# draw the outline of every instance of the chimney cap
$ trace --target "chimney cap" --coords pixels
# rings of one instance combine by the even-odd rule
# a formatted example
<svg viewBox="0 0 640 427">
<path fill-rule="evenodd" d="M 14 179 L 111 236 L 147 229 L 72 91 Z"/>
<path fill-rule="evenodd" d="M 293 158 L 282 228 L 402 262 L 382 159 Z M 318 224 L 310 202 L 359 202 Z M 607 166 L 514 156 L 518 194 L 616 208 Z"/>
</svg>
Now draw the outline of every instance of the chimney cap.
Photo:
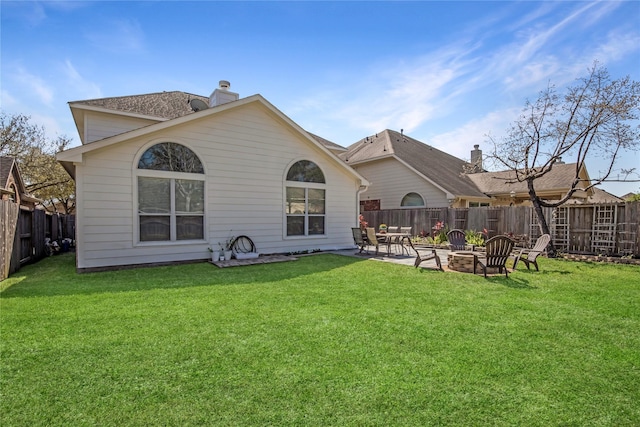
<svg viewBox="0 0 640 427">
<path fill-rule="evenodd" d="M 477 149 L 475 150 L 479 149 L 479 144 L 475 144 L 474 147 L 474 149 Z"/>
<path fill-rule="evenodd" d="M 225 80 L 220 80 L 219 83 L 219 88 L 222 89 L 226 90 L 230 88 L 230 82 Z"/>
</svg>

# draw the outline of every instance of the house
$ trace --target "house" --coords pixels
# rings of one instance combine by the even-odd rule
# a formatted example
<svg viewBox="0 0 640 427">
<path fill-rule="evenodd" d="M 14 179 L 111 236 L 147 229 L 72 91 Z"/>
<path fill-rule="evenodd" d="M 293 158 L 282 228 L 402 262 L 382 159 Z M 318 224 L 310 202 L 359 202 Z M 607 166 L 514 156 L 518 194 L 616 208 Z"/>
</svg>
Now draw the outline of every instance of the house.
<svg viewBox="0 0 640 427">
<path fill-rule="evenodd" d="M 510 205 L 530 205 L 527 184 L 523 182 L 513 182 L 514 175 L 512 171 L 488 172 L 482 168 L 482 152 L 477 144 L 471 152 L 470 163 L 398 132 L 387 129 L 375 135 L 366 137 L 348 147 L 340 157 L 371 183 L 367 190 L 361 194 L 361 211 L 374 210 L 451 207 L 458 208 Z M 536 180 L 537 195 L 549 200 L 559 200 L 566 195 L 574 178 L 576 165 L 557 162 L 550 173 Z M 572 196 L 572 203 L 584 203 L 594 200 L 594 189 L 576 191 Z M 588 185 L 589 176 L 584 165 L 578 173 L 582 180 L 578 186 L 584 188 Z"/>
<path fill-rule="evenodd" d="M 58 154 L 57 158 L 76 181 L 77 249 L 77 270 L 87 271 L 129 266 L 202 260 L 209 256 L 208 251 L 234 236 L 248 235 L 262 254 L 317 250 L 328 250 L 353 247 L 350 228 L 357 225 L 359 193 L 370 183 L 336 156 L 345 149 L 305 131 L 259 94 L 243 98 L 231 91 L 228 82 L 222 81 L 209 98 L 177 91 L 69 102 L 82 144 Z"/>
<path fill-rule="evenodd" d="M 40 200 L 27 193 L 25 184 L 23 180 L 16 160 L 12 157 L 0 156 L 0 200 L 9 200 L 15 203 L 22 209 L 33 211 Z"/>
<path fill-rule="evenodd" d="M 346 152 L 339 154 L 341 158 L 372 184 L 361 196 L 361 204 L 364 210 L 411 208 L 463 207 L 471 203 L 490 203 L 491 198 L 478 189 L 467 173 L 471 167 L 469 163 L 403 134 L 388 129 L 374 135 L 366 137 L 348 147 Z"/>
<path fill-rule="evenodd" d="M 500 171 L 498 172 L 483 172 L 468 174 L 469 178 L 474 182 L 478 189 L 491 198 L 491 206 L 511 205 L 516 206 L 526 206 L 531 205 L 528 190 L 527 182 L 516 182 L 514 171 Z M 576 164 L 557 162 L 548 173 L 535 180 L 536 194 L 543 199 L 551 201 L 561 200 L 570 191 L 570 187 L 575 178 L 576 172 Z M 583 190 L 588 184 L 590 180 L 586 167 L 582 165 L 577 173 L 581 180 L 578 184 L 577 189 L 573 194 L 568 202 L 573 203 L 586 203 L 593 198 L 594 189 Z"/>
</svg>

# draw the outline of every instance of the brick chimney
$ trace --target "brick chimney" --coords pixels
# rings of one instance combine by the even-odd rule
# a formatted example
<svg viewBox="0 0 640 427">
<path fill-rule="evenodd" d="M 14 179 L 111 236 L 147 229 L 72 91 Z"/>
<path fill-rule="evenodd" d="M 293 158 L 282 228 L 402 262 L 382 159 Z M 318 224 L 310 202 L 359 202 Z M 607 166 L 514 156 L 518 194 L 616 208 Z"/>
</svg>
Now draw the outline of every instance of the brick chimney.
<svg viewBox="0 0 640 427">
<path fill-rule="evenodd" d="M 219 87 L 214 90 L 209 99 L 209 107 L 213 107 L 237 100 L 239 99 L 239 94 L 229 91 L 230 85 L 229 81 L 223 80 L 219 80 Z"/>
<path fill-rule="evenodd" d="M 471 161 L 472 169 L 474 173 L 482 172 L 483 170 L 482 157 L 482 150 L 479 149 L 479 145 L 477 144 L 476 144 L 471 152 Z"/>
</svg>

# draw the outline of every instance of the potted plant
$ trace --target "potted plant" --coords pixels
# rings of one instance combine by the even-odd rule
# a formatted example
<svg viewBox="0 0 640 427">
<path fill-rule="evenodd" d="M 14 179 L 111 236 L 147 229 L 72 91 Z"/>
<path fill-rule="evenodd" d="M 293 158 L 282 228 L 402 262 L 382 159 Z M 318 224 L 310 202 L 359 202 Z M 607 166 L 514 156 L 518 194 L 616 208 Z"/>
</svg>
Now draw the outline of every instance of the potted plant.
<svg viewBox="0 0 640 427">
<path fill-rule="evenodd" d="M 208 249 L 209 253 L 210 251 L 212 261 L 215 262 L 219 261 L 220 257 L 220 252 L 219 250 L 215 250 L 210 247 Z"/>
<path fill-rule="evenodd" d="M 231 260 L 233 255 L 232 246 L 234 241 L 234 237 L 232 236 L 223 243 L 219 243 L 219 245 L 223 253 L 224 260 Z M 221 260 L 223 260 L 222 257 Z"/>
</svg>

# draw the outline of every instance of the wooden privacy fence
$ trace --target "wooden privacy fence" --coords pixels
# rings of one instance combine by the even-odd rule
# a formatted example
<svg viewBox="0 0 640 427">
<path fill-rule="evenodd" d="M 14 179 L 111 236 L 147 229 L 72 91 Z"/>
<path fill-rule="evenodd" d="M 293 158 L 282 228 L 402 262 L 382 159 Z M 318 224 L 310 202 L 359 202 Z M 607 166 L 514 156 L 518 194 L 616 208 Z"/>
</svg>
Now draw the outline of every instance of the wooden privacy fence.
<svg viewBox="0 0 640 427">
<path fill-rule="evenodd" d="M 557 208 L 545 208 L 544 213 L 557 249 L 569 253 L 599 254 L 640 257 L 640 202 L 625 202 L 627 203 L 588 205 L 567 205 Z M 503 207 L 453 208 L 399 209 L 361 212 L 364 218 L 373 228 L 382 223 L 393 226 L 411 226 L 413 235 L 433 235 L 434 228 L 439 221 L 450 229 L 456 228 L 464 230 L 487 231 L 490 237 L 499 234 L 510 233 L 514 235 L 526 235 L 531 246 L 541 234 L 533 207 Z"/>
<path fill-rule="evenodd" d="M 67 238 L 75 239 L 75 216 L 71 215 L 49 214 L 42 210 L 31 211 L 22 209 L 15 203 L 5 200 L 0 200 L 0 229 L 2 241 L 0 243 L 0 280 L 3 280 L 11 274 L 17 271 L 22 265 L 39 260 L 45 256 L 45 238 L 56 240 Z"/>
</svg>

